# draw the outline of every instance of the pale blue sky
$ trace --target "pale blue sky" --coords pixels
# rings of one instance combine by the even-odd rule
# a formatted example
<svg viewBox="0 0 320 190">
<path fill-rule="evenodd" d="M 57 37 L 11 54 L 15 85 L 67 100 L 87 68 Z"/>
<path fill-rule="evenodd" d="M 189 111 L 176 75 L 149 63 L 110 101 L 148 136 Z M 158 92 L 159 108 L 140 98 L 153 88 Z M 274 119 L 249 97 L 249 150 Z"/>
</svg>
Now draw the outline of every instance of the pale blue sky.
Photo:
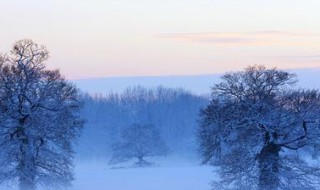
<svg viewBox="0 0 320 190">
<path fill-rule="evenodd" d="M 283 68 L 320 67 L 320 0 L 185 0 L 27 0 L 0 0 L 0 52 L 7 52 L 14 41 L 23 38 L 29 38 L 47 46 L 51 53 L 50 68 L 60 68 L 63 74 L 68 78 L 87 78 L 111 76 L 163 75 L 184 75 L 216 73 L 224 72 L 233 69 L 239 69 L 251 64 L 262 64 Z"/>
</svg>

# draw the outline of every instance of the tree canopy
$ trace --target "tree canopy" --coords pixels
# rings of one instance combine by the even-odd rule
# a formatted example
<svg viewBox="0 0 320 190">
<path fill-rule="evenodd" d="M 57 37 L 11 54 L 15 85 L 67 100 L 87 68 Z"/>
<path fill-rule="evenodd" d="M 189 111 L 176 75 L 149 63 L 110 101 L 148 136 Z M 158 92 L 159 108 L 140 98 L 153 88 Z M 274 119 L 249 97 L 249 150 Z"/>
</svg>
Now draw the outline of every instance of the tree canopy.
<svg viewBox="0 0 320 190">
<path fill-rule="evenodd" d="M 81 104 L 79 100 L 78 90 L 61 76 L 58 70 L 47 70 L 45 63 L 50 55 L 46 48 L 37 44 L 31 40 L 25 39 L 16 42 L 10 54 L 0 56 L 0 145 L 1 149 L 0 160 L 0 182 L 13 181 L 18 180 L 19 185 L 21 190 L 31 190 L 35 189 L 37 185 L 68 185 L 73 178 L 72 171 L 72 160 L 73 156 L 72 145 L 72 140 L 78 135 L 83 123 L 82 119 L 78 114 Z"/>
<path fill-rule="evenodd" d="M 308 155 L 317 156 L 320 146 L 320 93 L 316 90 L 295 89 L 293 85 L 297 82 L 296 75 L 276 69 L 268 69 L 263 66 L 250 66 L 245 71 L 228 73 L 222 76 L 222 82 L 212 87 L 212 99 L 208 106 L 201 111 L 200 126 L 198 131 L 203 162 L 216 166 L 220 175 L 220 179 L 214 182 L 213 187 L 217 189 L 258 189 L 262 190 L 287 189 L 315 189 L 319 188 L 320 175 L 319 168 L 306 159 Z"/>
<path fill-rule="evenodd" d="M 120 141 L 114 145 L 114 152 L 110 161 L 110 164 L 116 164 L 127 161 L 134 158 L 139 160 L 134 164 L 139 167 L 146 166 L 152 164 L 145 160 L 145 157 L 164 156 L 167 152 L 167 148 L 158 131 L 153 125 L 149 124 L 133 124 L 128 127 L 122 131 Z"/>
</svg>

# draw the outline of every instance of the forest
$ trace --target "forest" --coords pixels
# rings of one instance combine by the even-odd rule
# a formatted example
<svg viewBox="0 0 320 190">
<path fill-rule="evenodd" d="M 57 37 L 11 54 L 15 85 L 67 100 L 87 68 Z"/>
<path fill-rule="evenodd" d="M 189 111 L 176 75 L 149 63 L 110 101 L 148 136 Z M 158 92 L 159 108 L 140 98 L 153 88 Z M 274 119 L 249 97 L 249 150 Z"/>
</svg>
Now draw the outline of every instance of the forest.
<svg viewBox="0 0 320 190">
<path fill-rule="evenodd" d="M 84 105 L 82 112 L 86 119 L 86 126 L 82 133 L 78 148 L 79 157 L 86 159 L 107 159 L 112 153 L 112 145 L 119 140 L 121 131 L 132 124 L 150 124 L 159 130 L 161 136 L 168 148 L 168 152 L 172 154 L 183 154 L 191 159 L 196 157 L 197 147 L 196 139 L 197 119 L 199 114 L 199 110 L 207 104 L 209 100 L 207 96 L 200 96 L 194 95 L 187 91 L 182 89 L 171 89 L 160 86 L 154 89 L 150 89 L 139 87 L 130 87 L 120 94 L 112 93 L 105 95 L 99 95 L 93 96 L 87 95 L 83 95 Z"/>
</svg>

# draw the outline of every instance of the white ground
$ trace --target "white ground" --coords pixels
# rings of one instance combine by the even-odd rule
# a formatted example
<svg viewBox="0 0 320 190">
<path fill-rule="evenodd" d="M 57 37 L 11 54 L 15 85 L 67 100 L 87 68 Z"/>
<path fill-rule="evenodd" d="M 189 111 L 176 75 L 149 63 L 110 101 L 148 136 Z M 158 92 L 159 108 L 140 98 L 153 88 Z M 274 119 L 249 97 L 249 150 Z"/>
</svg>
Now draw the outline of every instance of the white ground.
<svg viewBox="0 0 320 190">
<path fill-rule="evenodd" d="M 175 164 L 158 164 L 158 166 L 141 168 L 126 167 L 124 168 L 110 169 L 107 163 L 99 162 L 77 162 L 75 170 L 75 181 L 73 181 L 73 186 L 69 188 L 65 188 L 64 190 L 210 190 L 210 181 L 212 181 L 214 174 L 211 167 L 205 166 L 200 166 L 195 163 L 189 163 L 175 162 Z M 19 190 L 15 186 L 8 187 L 0 187 L 1 190 Z M 36 190 L 49 190 L 45 187 L 43 188 L 39 188 Z"/>
<path fill-rule="evenodd" d="M 78 163 L 76 169 L 76 178 L 71 189 L 72 190 L 209 190 L 210 186 L 209 184 L 213 177 L 212 168 L 205 166 L 201 166 L 194 164 L 193 166 L 189 164 L 179 164 L 175 166 L 159 166 L 143 168 L 126 168 L 110 169 L 106 163 Z"/>
</svg>

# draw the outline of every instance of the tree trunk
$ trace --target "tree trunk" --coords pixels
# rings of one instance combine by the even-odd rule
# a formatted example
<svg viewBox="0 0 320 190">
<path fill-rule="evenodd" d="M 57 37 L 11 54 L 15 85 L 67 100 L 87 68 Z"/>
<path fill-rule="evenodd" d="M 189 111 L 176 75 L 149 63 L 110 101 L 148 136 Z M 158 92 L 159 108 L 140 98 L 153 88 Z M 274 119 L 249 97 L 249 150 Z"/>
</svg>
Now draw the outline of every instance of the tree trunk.
<svg viewBox="0 0 320 190">
<path fill-rule="evenodd" d="M 19 183 L 19 189 L 22 190 L 35 190 L 36 188 L 36 186 L 34 180 L 33 180 L 28 177 L 24 176 L 20 176 Z"/>
<path fill-rule="evenodd" d="M 36 189 L 35 178 L 36 173 L 34 151 L 33 142 L 30 138 L 26 133 L 25 127 L 28 116 L 23 116 L 23 117 L 19 119 L 19 127 L 18 127 L 16 132 L 16 136 L 20 141 L 20 148 L 19 146 L 20 151 L 19 160 L 17 168 L 19 183 L 19 189 L 22 190 L 34 190 Z M 22 113 L 21 109 L 19 113 Z"/>
<path fill-rule="evenodd" d="M 136 157 L 138 158 L 138 162 L 135 163 L 136 166 L 141 167 L 145 167 L 150 165 L 150 163 L 144 160 L 143 157 Z"/>
<path fill-rule="evenodd" d="M 34 190 L 36 189 L 35 178 L 36 170 L 34 161 L 34 157 L 32 153 L 33 151 L 32 146 L 27 142 L 29 141 L 23 141 L 23 143 L 20 148 L 21 154 L 21 158 L 20 162 L 18 166 L 19 178 L 19 189 L 22 190 Z"/>
<path fill-rule="evenodd" d="M 22 172 L 19 175 L 19 189 L 22 190 L 34 190 L 36 189 L 35 180 L 35 176 L 34 178 L 35 171 L 33 166 L 29 164 L 26 163 L 29 161 L 22 161 L 20 165 L 20 167 L 21 167 L 19 172 Z"/>
<path fill-rule="evenodd" d="M 279 186 L 279 177 L 278 175 L 280 163 L 279 162 L 279 152 L 281 148 L 279 145 L 275 145 L 274 143 L 269 143 L 263 147 L 259 155 L 258 159 L 260 172 L 259 177 L 259 190 L 276 190 Z"/>
<path fill-rule="evenodd" d="M 143 167 L 145 163 L 145 159 L 144 161 L 143 157 L 139 157 L 138 160 L 139 158 L 138 165 L 139 167 Z"/>
</svg>

